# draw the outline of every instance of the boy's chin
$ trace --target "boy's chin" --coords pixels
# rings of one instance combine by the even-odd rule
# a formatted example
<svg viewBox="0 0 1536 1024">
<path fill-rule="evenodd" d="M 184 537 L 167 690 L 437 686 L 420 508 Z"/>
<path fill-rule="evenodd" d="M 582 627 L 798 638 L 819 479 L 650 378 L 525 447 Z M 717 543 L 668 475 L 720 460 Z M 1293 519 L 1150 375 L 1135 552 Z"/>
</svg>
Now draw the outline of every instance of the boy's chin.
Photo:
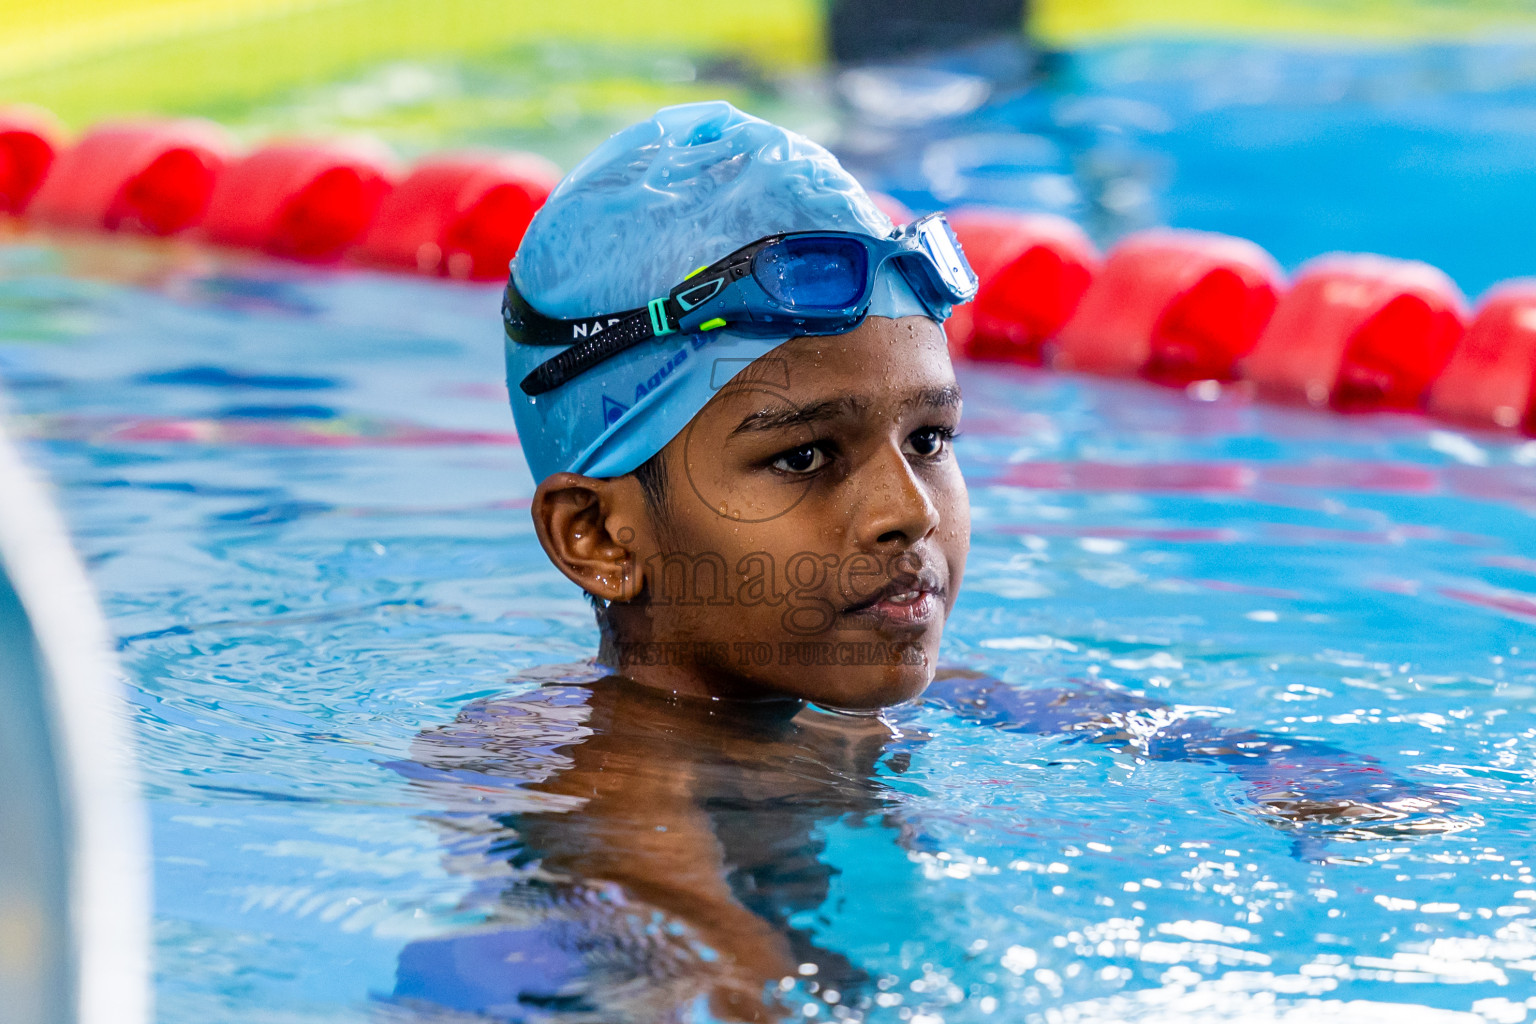
<svg viewBox="0 0 1536 1024">
<path fill-rule="evenodd" d="M 894 668 L 869 666 L 820 668 L 803 672 L 786 679 L 774 681 L 779 692 L 833 710 L 860 712 L 870 712 L 909 701 L 920 695 L 932 680 L 934 670 L 927 664 L 913 664 Z"/>
</svg>

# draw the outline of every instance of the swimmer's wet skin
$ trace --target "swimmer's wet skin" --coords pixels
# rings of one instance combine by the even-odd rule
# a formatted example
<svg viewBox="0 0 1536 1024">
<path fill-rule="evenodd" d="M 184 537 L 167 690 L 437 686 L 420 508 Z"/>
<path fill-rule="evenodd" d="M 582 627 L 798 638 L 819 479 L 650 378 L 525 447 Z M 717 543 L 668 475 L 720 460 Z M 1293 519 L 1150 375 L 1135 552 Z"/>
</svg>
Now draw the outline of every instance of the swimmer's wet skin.
<svg viewBox="0 0 1536 1024">
<path fill-rule="evenodd" d="M 895 842 L 921 849 L 921 823 L 906 820 L 876 771 L 901 772 L 922 749 L 909 702 L 925 700 L 992 727 L 1102 744 L 1123 756 L 1221 766 L 1245 783 L 1257 818 L 1295 833 L 1303 856 L 1325 841 L 1458 827 L 1441 795 L 1396 779 L 1369 761 L 1321 744 L 1217 727 L 1207 719 L 1101 686 L 1026 690 L 936 667 L 943 627 L 959 590 L 971 532 L 966 487 L 951 450 L 962 408 L 943 330 L 942 253 L 905 255 L 847 275 L 862 290 L 815 288 L 850 268 L 821 263 L 812 276 L 774 278 L 789 300 L 842 302 L 836 332 L 809 315 L 775 332 L 741 317 L 778 315 L 770 294 L 722 299 L 723 323 L 687 332 L 689 271 L 787 231 L 891 237 L 892 227 L 824 149 L 720 103 L 671 108 L 613 138 L 571 173 L 529 229 L 508 287 L 508 371 L 520 436 L 538 485 L 531 510 L 539 539 L 554 565 L 594 600 L 602 637 L 596 665 L 552 671 L 536 691 L 468 705 L 453 724 L 422 734 L 402 771 L 431 796 L 456 870 L 477 878 L 485 924 L 462 936 L 415 943 L 402 954 L 394 1004 L 520 1021 L 548 1014 L 616 1022 L 681 1019 L 701 998 L 716 1017 L 750 1022 L 780 1019 L 773 986 L 809 966 L 827 1000 L 850 1005 L 872 988 L 869 976 L 792 921 L 826 900 L 831 872 L 818 858 L 817 823 L 847 817 L 883 821 Z M 541 371 L 559 350 L 523 336 L 534 319 L 519 303 L 548 320 L 624 329 L 623 339 Z"/>
</svg>

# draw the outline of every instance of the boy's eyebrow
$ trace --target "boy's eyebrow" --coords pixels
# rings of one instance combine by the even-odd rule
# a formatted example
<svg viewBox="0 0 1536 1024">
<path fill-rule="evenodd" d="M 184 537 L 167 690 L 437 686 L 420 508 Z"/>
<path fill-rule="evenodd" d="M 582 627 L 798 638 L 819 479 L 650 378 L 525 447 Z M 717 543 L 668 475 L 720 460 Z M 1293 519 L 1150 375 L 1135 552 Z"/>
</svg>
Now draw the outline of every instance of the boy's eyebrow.
<svg viewBox="0 0 1536 1024">
<path fill-rule="evenodd" d="M 909 399 L 907 404 L 925 406 L 935 408 L 951 408 L 960 406 L 962 401 L 961 390 L 958 385 L 951 384 L 943 387 L 932 387 L 920 389 Z"/>
<path fill-rule="evenodd" d="M 844 396 L 793 408 L 761 410 L 747 415 L 732 432 L 733 435 L 748 432 L 769 431 L 808 424 L 860 413 L 868 407 L 868 400 L 857 396 Z M 913 392 L 902 405 L 936 408 L 953 408 L 961 405 L 961 392 L 957 384 L 948 386 L 923 388 Z"/>
<path fill-rule="evenodd" d="M 823 421 L 850 414 L 856 414 L 868 405 L 866 401 L 854 396 L 845 396 L 796 407 L 761 410 L 747 415 L 732 432 L 733 436 L 743 432 L 768 431 Z"/>
</svg>

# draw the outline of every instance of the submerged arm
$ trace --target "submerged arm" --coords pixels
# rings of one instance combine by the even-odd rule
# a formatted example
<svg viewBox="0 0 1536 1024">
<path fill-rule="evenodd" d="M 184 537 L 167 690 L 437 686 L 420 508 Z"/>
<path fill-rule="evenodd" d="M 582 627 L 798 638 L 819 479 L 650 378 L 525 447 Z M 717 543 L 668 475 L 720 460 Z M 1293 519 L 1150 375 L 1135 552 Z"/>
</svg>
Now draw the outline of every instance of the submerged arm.
<svg viewBox="0 0 1536 1024">
<path fill-rule="evenodd" d="M 1250 795 L 1264 819 L 1281 828 L 1321 830 L 1337 838 L 1365 838 L 1423 831 L 1448 832 L 1464 824 L 1445 815 L 1453 804 L 1446 793 L 1405 780 L 1384 769 L 1375 759 L 1320 742 L 1225 727 L 1156 701 L 1099 686 L 1018 689 L 988 678 L 959 672 L 939 675 L 924 699 L 962 716 L 1008 731 L 1064 735 L 1071 741 L 1092 743 L 1148 760 L 1218 764 L 1247 783 Z"/>
</svg>

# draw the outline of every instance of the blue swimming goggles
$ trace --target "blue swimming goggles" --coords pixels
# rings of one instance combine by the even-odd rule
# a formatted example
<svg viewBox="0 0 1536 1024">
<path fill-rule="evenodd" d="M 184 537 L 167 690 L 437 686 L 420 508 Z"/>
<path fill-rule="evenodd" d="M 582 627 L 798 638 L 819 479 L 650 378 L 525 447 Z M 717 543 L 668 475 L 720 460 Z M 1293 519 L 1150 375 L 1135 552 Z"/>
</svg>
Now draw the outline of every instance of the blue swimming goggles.
<svg viewBox="0 0 1536 1024">
<path fill-rule="evenodd" d="M 953 305 L 970 300 L 979 283 L 943 214 L 931 214 L 880 238 L 851 232 L 811 231 L 770 235 L 692 273 L 667 295 L 635 309 L 576 319 L 554 319 L 534 310 L 509 279 L 502 307 L 507 336 L 519 344 L 564 348 L 560 353 L 536 367 L 519 384 L 529 397 L 549 392 L 604 361 L 644 341 L 676 333 L 700 333 L 728 326 L 735 331 L 766 336 L 833 335 L 853 329 L 866 317 L 878 270 L 891 259 L 934 319 L 947 319 Z"/>
</svg>

